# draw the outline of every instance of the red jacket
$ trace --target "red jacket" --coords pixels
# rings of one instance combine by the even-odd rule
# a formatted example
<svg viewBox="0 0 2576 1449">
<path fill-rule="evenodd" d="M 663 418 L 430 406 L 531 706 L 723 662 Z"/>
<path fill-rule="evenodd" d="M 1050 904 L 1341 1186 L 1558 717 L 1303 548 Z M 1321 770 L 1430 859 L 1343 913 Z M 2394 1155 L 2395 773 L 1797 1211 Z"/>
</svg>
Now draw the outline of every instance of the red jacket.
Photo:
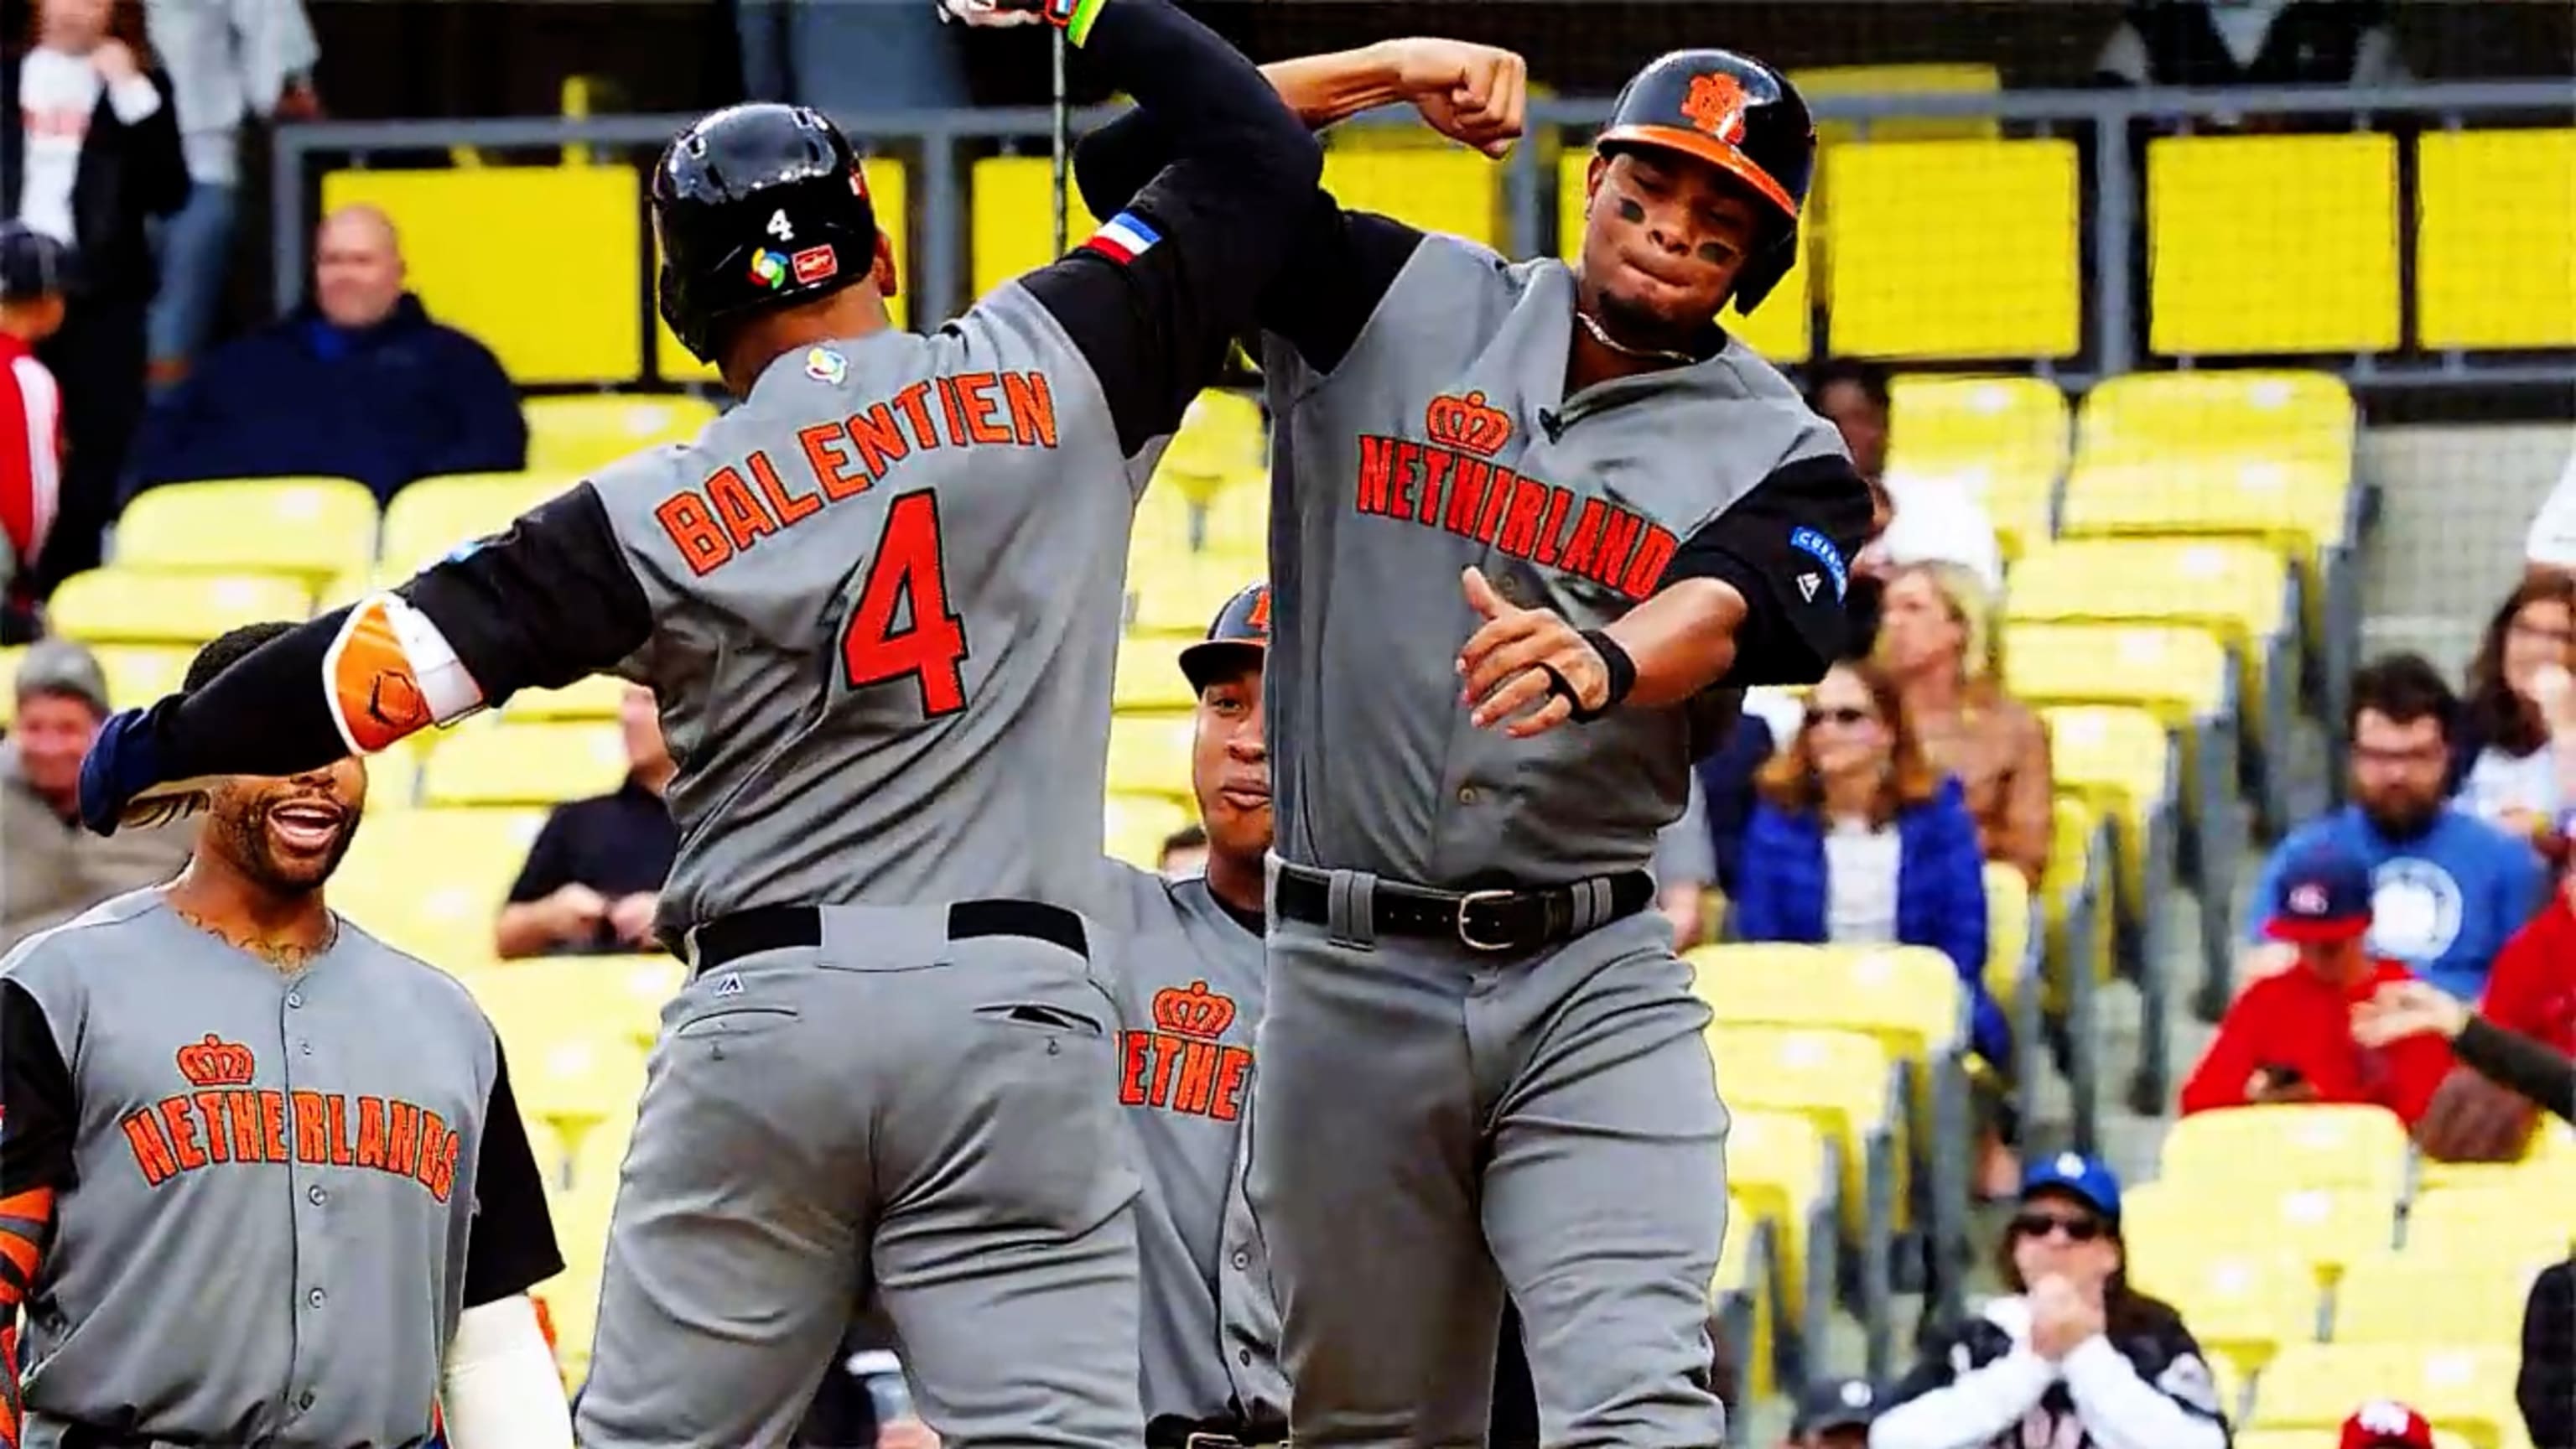
<svg viewBox="0 0 2576 1449">
<path fill-rule="evenodd" d="M 2411 1130 L 2454 1065 L 2448 1043 L 2435 1033 L 2408 1037 L 2377 1050 L 2360 1047 L 2351 1036 L 2351 1007 L 2370 998 L 2381 985 L 2415 979 L 2405 966 L 2378 960 L 2373 975 L 2351 989 L 2337 987 L 2302 966 L 2255 983 L 2227 1010 L 2207 1051 L 2180 1094 L 2183 1114 L 2249 1104 L 2246 1085 L 2257 1070 L 2268 1067 L 2293 1069 L 2317 1091 L 2317 1101 L 2329 1104 L 2376 1104 L 2392 1110 Z"/>
<path fill-rule="evenodd" d="M 0 574 L 25 575 L 39 552 L 55 517 L 60 482 L 61 428 L 60 394 L 53 375 L 19 338 L 0 333 L 0 532 L 9 556 L 0 565 L 15 561 L 15 570 L 0 568 Z"/>
<path fill-rule="evenodd" d="M 2561 889 L 2547 907 L 2497 953 L 2490 970 L 2479 1011 L 2496 1026 L 2537 1038 L 2565 1054 L 2576 1055 L 2576 897 Z"/>
</svg>

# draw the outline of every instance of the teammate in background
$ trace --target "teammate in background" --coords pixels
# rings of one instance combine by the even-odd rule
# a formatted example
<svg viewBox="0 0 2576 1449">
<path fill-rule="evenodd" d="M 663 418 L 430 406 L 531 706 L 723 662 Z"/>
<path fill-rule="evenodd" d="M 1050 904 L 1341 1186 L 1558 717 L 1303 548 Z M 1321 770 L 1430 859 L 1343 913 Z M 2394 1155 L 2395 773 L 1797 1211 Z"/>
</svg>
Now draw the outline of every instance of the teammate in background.
<svg viewBox="0 0 2576 1449">
<path fill-rule="evenodd" d="M 62 398 L 56 378 L 34 351 L 61 328 L 65 316 L 69 253 L 62 243 L 20 222 L 0 223 L 0 643 L 23 642 L 36 634 L 37 597 L 30 579 L 52 525 L 59 501 L 62 453 Z"/>
<path fill-rule="evenodd" d="M 1078 251 L 997 290 L 928 337 L 891 330 L 882 298 L 894 275 L 854 147 L 813 111 L 753 104 L 706 116 L 672 143 L 652 181 L 663 317 L 742 401 L 689 444 L 634 455 L 391 592 L 328 614 L 254 652 L 195 695 L 110 721 L 84 772 L 84 816 L 106 831 L 146 792 L 217 770 L 294 771 L 601 670 L 653 688 L 679 769 L 665 794 L 683 844 L 659 905 L 660 937 L 686 951 L 693 977 L 666 1010 L 614 1210 L 580 1433 L 587 1449 L 774 1444 L 793 1432 L 857 1303 L 873 1293 L 891 1313 L 923 1419 L 956 1449 L 1134 1449 L 1139 1440 L 1135 1178 L 1119 1146 L 1109 1002 L 1077 911 L 1098 888 L 1110 692 L 1135 499 L 1205 373 L 1244 327 L 1320 174 L 1320 151 L 1245 60 L 1165 0 L 949 1 L 971 23 L 1045 19 L 1186 142 L 1158 177 Z"/>
<path fill-rule="evenodd" d="M 1726 1417 L 1708 1382 L 1707 1288 L 1724 1237 L 1724 1122 L 1697 1002 L 1647 872 L 1657 830 L 1682 812 L 1692 759 L 1730 716 L 1743 686 L 1814 681 L 1843 646 L 1848 562 L 1870 528 L 1870 496 L 1834 432 L 1774 370 L 1711 322 L 1728 298 L 1754 308 L 1788 270 L 1816 143 L 1803 101 L 1768 65 L 1705 49 L 1657 59 L 1624 90 L 1590 167 L 1580 261 L 1511 263 L 1484 248 L 1312 197 L 1290 263 L 1260 302 L 1273 437 L 1274 666 L 1266 684 L 1279 826 L 1251 1190 L 1276 1270 L 1297 1442 L 1312 1449 L 1472 1441 L 1483 1426 L 1504 1291 L 1519 1303 L 1547 1440 L 1600 1445 L 1716 1444 Z M 1519 132 L 1525 76 L 1517 56 L 1451 42 L 1412 40 L 1270 67 L 1267 78 L 1311 126 L 1408 99 L 1441 129 L 1497 153 Z M 1141 113 L 1087 137 L 1078 160 L 1087 202 L 1114 210 L 1186 135 Z"/>
<path fill-rule="evenodd" d="M 318 1449 L 420 1443 L 440 1413 L 451 1449 L 542 1449 L 573 1444 L 561 1382 L 526 1289 L 562 1270 L 538 1175 L 493 1027 L 452 977 L 387 947 L 327 908 L 323 891 L 363 817 L 367 771 L 346 755 L 289 778 L 234 777 L 206 782 L 193 859 L 174 883 L 120 896 L 22 945 L 0 964 L 0 1445 L 132 1449 L 168 1442 Z M 200 651 L 184 683 L 191 693 L 286 624 L 236 629 Z M 26 1309 L 23 1417 L 10 1324 Z"/>
</svg>

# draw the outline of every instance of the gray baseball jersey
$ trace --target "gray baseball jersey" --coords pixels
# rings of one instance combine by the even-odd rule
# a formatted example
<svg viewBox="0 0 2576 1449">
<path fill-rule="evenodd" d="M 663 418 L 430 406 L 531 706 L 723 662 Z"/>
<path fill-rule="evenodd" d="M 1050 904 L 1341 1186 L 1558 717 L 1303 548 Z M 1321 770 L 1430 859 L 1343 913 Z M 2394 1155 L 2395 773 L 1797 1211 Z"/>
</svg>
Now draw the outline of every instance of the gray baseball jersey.
<svg viewBox="0 0 2576 1449">
<path fill-rule="evenodd" d="M 1277 1323 L 1266 1259 L 1243 1189 L 1255 1056 L 1252 1042 L 1264 1005 L 1265 971 L 1261 922 L 1229 912 L 1200 877 L 1177 881 L 1114 864 L 1099 917 L 1115 938 L 1115 990 L 1121 1007 L 1116 1095 L 1137 1138 L 1144 1186 L 1137 1209 L 1142 1296 L 1142 1393 L 1146 1415 L 1206 1420 L 1227 1418 L 1285 1423 L 1288 1387 L 1276 1363 Z"/>
<path fill-rule="evenodd" d="M 290 975 L 176 916 L 158 888 L 119 897 L 18 947 L 1 965 L 0 1214 L 15 1283 L 24 1244 L 36 1266 L 25 1287 L 24 1445 L 49 1449 L 76 1425 L 111 1436 L 320 1449 L 421 1444 L 428 1438 L 447 1345 L 462 1309 L 518 1292 L 561 1270 L 536 1170 L 492 1028 L 461 985 L 341 920 L 331 949 Z"/>
</svg>

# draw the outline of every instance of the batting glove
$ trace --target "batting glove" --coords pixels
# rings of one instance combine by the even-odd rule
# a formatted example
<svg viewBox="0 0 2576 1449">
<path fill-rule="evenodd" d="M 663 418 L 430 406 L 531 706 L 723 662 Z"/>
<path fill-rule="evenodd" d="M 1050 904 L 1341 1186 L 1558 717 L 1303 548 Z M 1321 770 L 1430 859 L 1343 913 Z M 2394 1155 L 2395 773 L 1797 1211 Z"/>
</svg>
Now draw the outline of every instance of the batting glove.
<svg viewBox="0 0 2576 1449">
<path fill-rule="evenodd" d="M 100 836 L 110 836 L 123 824 L 157 823 L 174 812 L 177 801 L 149 798 L 163 782 L 160 753 L 145 710 L 131 709 L 112 715 L 99 729 L 82 764 L 79 788 L 79 807 L 84 826 Z"/>
</svg>

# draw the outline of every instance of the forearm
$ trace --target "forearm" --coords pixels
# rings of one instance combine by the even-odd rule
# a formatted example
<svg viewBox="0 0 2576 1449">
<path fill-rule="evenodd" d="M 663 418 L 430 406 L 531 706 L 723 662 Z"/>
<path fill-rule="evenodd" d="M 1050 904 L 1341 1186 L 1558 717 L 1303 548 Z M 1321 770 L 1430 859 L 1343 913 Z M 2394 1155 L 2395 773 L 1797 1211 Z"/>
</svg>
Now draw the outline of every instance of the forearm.
<svg viewBox="0 0 2576 1449">
<path fill-rule="evenodd" d="M 1734 586 L 1713 578 L 1688 578 L 1666 586 L 1603 631 L 1629 656 L 1636 669 L 1635 683 L 1623 702 L 1630 707 L 1660 708 L 1680 704 L 1719 682 L 1735 664 L 1738 632 L 1749 614 L 1745 597 Z"/>
<path fill-rule="evenodd" d="M 522 1293 L 463 1310 L 447 1355 L 441 1395 L 447 1440 L 454 1449 L 573 1449 L 572 1433 L 564 1387 L 536 1318 L 532 1301 Z"/>
<path fill-rule="evenodd" d="M 1098 8 L 1081 48 L 1095 56 L 1170 140 L 1167 161 L 1196 158 L 1219 164 L 1247 191 L 1277 190 L 1265 180 L 1276 173 L 1314 165 L 1314 146 L 1253 66 L 1220 37 L 1164 0 L 1108 0 Z"/>
<path fill-rule="evenodd" d="M 1401 100 L 1394 59 L 1384 43 L 1346 52 L 1274 62 L 1258 71 L 1287 109 L 1311 130 L 1320 130 L 1367 110 Z M 1124 208 L 1176 154 L 1175 131 L 1160 111 L 1140 105 L 1084 138 L 1075 152 L 1076 181 L 1093 216 L 1109 216 Z"/>
<path fill-rule="evenodd" d="M 2451 1045 L 2458 1060 L 2489 1079 L 2538 1104 L 2565 1120 L 2576 1121 L 2576 1061 L 2531 1037 L 2495 1026 L 2483 1017 L 2473 1015 Z"/>
<path fill-rule="evenodd" d="M 1962 1374 L 1951 1384 L 1890 1408 L 1873 1423 L 1870 1438 L 1871 1449 L 1980 1449 L 2010 1428 L 2040 1401 L 2055 1378 L 2054 1367 L 2024 1346 L 2016 1346 L 2011 1353 L 1981 1368 Z"/>
<path fill-rule="evenodd" d="M 558 935 L 542 901 L 505 904 L 500 913 L 495 927 L 495 952 L 502 959 L 517 959 L 542 955 L 557 941 Z"/>
<path fill-rule="evenodd" d="M 2087 1433 L 2103 1449 L 2224 1449 L 2228 1439 L 2221 1423 L 2191 1410 L 2155 1384 L 2149 1384 L 2107 1338 L 2096 1336 L 2067 1354 L 2063 1367 L 2065 1381 Z"/>
</svg>

